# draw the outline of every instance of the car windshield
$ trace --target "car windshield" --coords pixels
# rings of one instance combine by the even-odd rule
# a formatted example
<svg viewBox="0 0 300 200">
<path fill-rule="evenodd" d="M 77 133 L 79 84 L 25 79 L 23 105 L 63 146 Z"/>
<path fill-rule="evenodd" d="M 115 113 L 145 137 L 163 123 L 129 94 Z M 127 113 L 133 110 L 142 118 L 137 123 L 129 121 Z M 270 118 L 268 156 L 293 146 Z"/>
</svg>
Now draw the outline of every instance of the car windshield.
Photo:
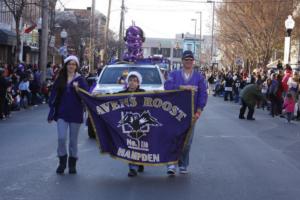
<svg viewBox="0 0 300 200">
<path fill-rule="evenodd" d="M 99 81 L 99 84 L 122 84 L 126 79 L 128 72 L 135 71 L 139 72 L 142 76 L 142 84 L 162 84 L 162 82 L 158 71 L 157 68 L 153 68 L 133 67 L 127 68 L 123 67 L 108 67 L 110 68 L 106 68 L 101 77 Z"/>
</svg>

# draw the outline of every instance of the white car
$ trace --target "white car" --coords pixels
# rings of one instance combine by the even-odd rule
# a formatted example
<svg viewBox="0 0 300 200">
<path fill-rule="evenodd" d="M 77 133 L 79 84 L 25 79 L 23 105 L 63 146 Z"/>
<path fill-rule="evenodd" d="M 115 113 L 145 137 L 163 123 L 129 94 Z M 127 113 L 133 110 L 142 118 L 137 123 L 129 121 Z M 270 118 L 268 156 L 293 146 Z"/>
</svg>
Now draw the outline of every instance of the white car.
<svg viewBox="0 0 300 200">
<path fill-rule="evenodd" d="M 160 90 L 164 90 L 164 84 L 165 80 L 163 75 L 158 65 L 144 64 L 131 64 L 125 63 L 127 64 L 114 64 L 105 66 L 97 79 L 97 83 L 93 90 L 92 89 L 92 94 L 113 94 L 125 89 L 125 84 L 126 76 L 130 71 L 135 71 L 139 72 L 142 76 L 142 83 L 140 88 L 147 91 Z M 95 132 L 94 134 L 89 118 L 87 122 L 88 128 L 88 134 L 90 138 L 95 138 Z"/>
<path fill-rule="evenodd" d="M 145 91 L 158 90 L 164 90 L 164 77 L 160 70 L 160 69 L 157 65 L 143 64 L 114 64 L 112 65 L 108 65 L 104 67 L 101 73 L 98 78 L 96 86 L 91 93 L 98 94 L 109 94 L 118 92 L 124 89 L 125 85 L 124 75 L 132 71 L 138 71 L 142 76 L 142 83 L 140 88 L 147 90 Z"/>
</svg>

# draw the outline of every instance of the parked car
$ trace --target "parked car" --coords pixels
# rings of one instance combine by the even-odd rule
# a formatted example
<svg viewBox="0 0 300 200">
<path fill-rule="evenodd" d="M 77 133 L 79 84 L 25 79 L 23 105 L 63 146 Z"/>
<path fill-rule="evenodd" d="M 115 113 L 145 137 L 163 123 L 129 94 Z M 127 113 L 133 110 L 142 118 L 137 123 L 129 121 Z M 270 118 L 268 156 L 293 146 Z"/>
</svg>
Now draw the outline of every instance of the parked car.
<svg viewBox="0 0 300 200">
<path fill-rule="evenodd" d="M 160 90 L 164 90 L 164 80 L 165 82 L 164 76 L 159 67 L 160 66 L 148 64 L 130 64 L 126 63 L 124 64 L 114 64 L 105 66 L 101 72 L 97 80 L 96 86 L 91 90 L 92 94 L 113 94 L 125 89 L 126 85 L 125 81 L 128 73 L 132 71 L 138 71 L 142 76 L 142 83 L 140 87 L 141 88 L 147 91 Z M 88 134 L 90 138 L 95 138 L 95 134 L 92 127 L 89 117 L 87 121 L 88 130 Z"/>
</svg>

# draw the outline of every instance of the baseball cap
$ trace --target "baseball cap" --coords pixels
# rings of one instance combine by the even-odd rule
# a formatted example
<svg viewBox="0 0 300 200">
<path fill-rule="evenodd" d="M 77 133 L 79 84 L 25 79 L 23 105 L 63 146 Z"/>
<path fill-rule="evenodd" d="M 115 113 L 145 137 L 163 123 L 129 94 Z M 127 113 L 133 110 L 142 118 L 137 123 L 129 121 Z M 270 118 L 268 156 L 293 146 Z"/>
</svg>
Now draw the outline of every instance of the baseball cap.
<svg viewBox="0 0 300 200">
<path fill-rule="evenodd" d="M 194 58 L 194 56 L 192 51 L 188 50 L 184 51 L 182 55 L 182 59 L 189 58 L 195 59 Z"/>
</svg>

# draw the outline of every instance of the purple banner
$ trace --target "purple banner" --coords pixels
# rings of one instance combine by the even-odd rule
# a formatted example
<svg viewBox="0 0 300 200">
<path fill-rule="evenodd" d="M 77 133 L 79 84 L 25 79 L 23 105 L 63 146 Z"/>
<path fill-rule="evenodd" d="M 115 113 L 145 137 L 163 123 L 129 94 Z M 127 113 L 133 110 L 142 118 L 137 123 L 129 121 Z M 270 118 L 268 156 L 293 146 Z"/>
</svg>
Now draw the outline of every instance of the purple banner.
<svg viewBox="0 0 300 200">
<path fill-rule="evenodd" d="M 188 91 L 170 91 L 154 92 L 132 93 L 124 93 L 94 97 L 80 89 L 79 95 L 86 105 L 94 127 L 100 149 L 102 153 L 109 153 L 112 157 L 125 160 L 131 163 L 147 165 L 158 165 L 170 163 L 176 163 L 183 148 L 185 143 L 189 136 L 189 129 L 191 125 L 194 111 L 193 104 L 192 92 Z"/>
</svg>

